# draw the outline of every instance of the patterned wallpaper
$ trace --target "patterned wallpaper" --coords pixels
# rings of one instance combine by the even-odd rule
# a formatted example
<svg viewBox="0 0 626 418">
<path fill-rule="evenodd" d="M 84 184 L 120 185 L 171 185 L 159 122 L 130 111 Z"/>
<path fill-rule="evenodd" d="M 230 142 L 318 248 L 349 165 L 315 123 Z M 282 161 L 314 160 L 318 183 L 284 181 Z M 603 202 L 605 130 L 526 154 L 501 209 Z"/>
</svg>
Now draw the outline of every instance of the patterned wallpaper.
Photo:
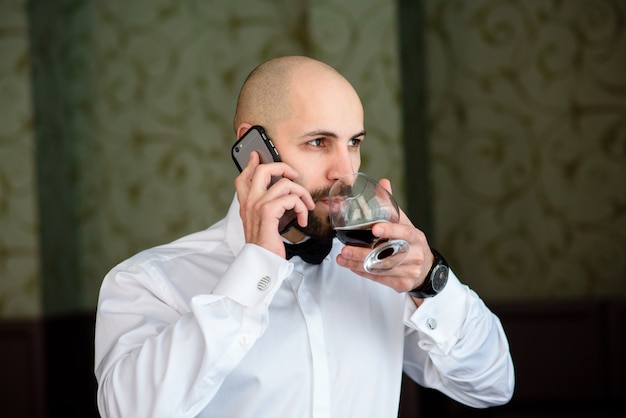
<svg viewBox="0 0 626 418">
<path fill-rule="evenodd" d="M 37 316 L 41 310 L 41 298 L 39 277 L 37 203 L 34 154 L 33 115 L 30 98 L 31 93 L 28 51 L 28 33 L 25 9 L 25 0 L 4 1 L 0 2 L 0 317 L 11 316 Z"/>
<path fill-rule="evenodd" d="M 136 252 L 201 229 L 222 217 L 234 196 L 233 180 L 237 173 L 228 153 L 234 140 L 232 120 L 238 90 L 246 75 L 261 61 L 282 54 L 306 54 L 316 56 L 346 74 L 366 101 L 366 124 L 371 140 L 365 148 L 363 169 L 378 177 L 387 176 L 401 186 L 399 111 L 393 3 L 378 0 L 322 1 L 169 0 L 33 2 L 27 14 L 25 1 L 0 2 L 0 14 L 11 8 L 24 23 L 30 13 L 36 60 L 36 101 L 39 114 L 40 171 L 44 173 L 41 188 L 48 226 L 38 238 L 31 218 L 29 233 L 32 249 L 25 260 L 37 263 L 36 240 L 41 239 L 45 260 L 44 315 L 79 309 L 93 309 L 102 277 L 113 265 Z M 0 289 L 0 316 L 39 315 L 41 301 L 34 296 L 41 291 L 36 275 L 25 270 L 3 271 Z M 22 48 L 13 47 L 15 59 L 3 53 L 3 76 L 20 58 L 23 71 L 20 88 L 28 88 L 28 56 L 26 26 L 21 25 Z M 6 255 L 0 253 L 0 265 L 14 263 L 17 246 L 12 242 Z M 11 300 L 30 299 L 30 307 L 16 312 Z M 10 128 L 11 138 L 23 148 L 32 147 L 32 137 L 17 139 Z M 35 194 L 35 185 L 20 183 L 22 194 Z M 2 216 L 0 223 L 15 225 L 15 213 Z M 3 100 L 12 120 L 20 112 Z M 20 157 L 33 170 L 32 155 Z M 0 175 L 6 175 L 4 160 L 0 162 Z M 13 192 L 2 190 L 4 200 Z M 21 97 L 27 106 L 29 92 Z"/>
<path fill-rule="evenodd" d="M 78 254 L 72 259 L 79 277 L 49 279 L 45 292 L 48 310 L 93 309 L 102 276 L 116 263 L 135 252 L 210 225 L 221 217 L 235 192 L 231 182 L 237 171 L 227 155 L 233 139 L 231 121 L 238 87 L 257 62 L 276 55 L 298 53 L 316 56 L 336 67 L 352 81 L 364 101 L 369 141 L 365 144 L 363 169 L 376 177 L 390 177 L 401 202 L 403 189 L 395 2 L 379 0 L 250 1 L 238 0 L 135 0 L 82 0 L 57 2 L 64 8 L 54 10 L 59 22 L 45 22 L 32 30 L 45 41 L 43 53 L 65 86 L 76 161 L 71 161 L 76 201 Z M 425 0 L 430 134 L 433 160 L 437 241 L 463 279 L 488 298 L 574 297 L 626 295 L 626 193 L 623 184 L 626 168 L 626 65 L 626 11 L 622 1 L 571 1 Z M 26 0 L 1 0 L 0 15 L 0 317 L 41 315 L 37 222 L 34 150 Z M 69 302 L 49 289 L 75 287 Z M 63 36 L 46 36 L 64 28 L 65 21 L 71 23 Z M 31 6 L 55 8 L 48 3 L 33 2 Z M 49 51 L 63 52 L 65 62 Z"/>
<path fill-rule="evenodd" d="M 626 2 L 620 0 L 516 1 L 432 1 L 427 1 L 428 90 L 434 177 L 436 181 L 436 229 L 439 240 L 462 277 L 484 296 L 494 298 L 567 297 L 626 296 Z"/>
<path fill-rule="evenodd" d="M 376 96 L 376 103 L 367 113 L 386 117 L 367 123 L 373 139 L 365 154 L 380 155 L 380 162 L 365 165 L 397 180 L 401 178 L 401 165 L 387 163 L 399 158 L 399 134 L 396 121 L 398 110 L 394 55 L 393 23 L 394 13 L 388 4 L 375 1 L 355 2 L 351 12 L 346 2 L 240 1 L 227 0 L 208 2 L 193 1 L 157 2 L 151 1 L 133 1 L 132 11 L 126 2 L 96 2 L 90 50 L 92 57 L 92 133 L 86 149 L 81 152 L 85 183 L 81 222 L 85 241 L 85 262 L 82 281 L 93 304 L 101 278 L 112 265 L 135 252 L 205 227 L 223 216 L 234 195 L 233 180 L 237 172 L 228 154 L 234 139 L 232 120 L 239 87 L 252 68 L 269 57 L 286 54 L 309 54 L 317 56 L 346 73 L 366 99 Z M 378 137 L 382 140 L 380 146 L 373 143 Z M 365 30 L 378 23 L 374 31 Z"/>
</svg>

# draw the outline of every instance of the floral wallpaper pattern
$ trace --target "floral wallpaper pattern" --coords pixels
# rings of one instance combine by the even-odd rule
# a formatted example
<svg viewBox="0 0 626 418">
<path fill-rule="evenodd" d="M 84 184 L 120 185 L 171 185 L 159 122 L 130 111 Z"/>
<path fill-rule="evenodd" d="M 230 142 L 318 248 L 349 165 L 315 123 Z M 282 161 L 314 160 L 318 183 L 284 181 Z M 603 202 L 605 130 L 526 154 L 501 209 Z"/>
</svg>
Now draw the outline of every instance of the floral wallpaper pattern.
<svg viewBox="0 0 626 418">
<path fill-rule="evenodd" d="M 38 243 L 37 198 L 35 172 L 33 127 L 33 115 L 30 98 L 31 91 L 28 52 L 28 34 L 25 1 L 3 1 L 0 5 L 0 317 L 9 316 L 16 317 L 38 315 L 41 310 L 41 300 L 38 255 Z"/>
<path fill-rule="evenodd" d="M 369 20 L 376 20 L 386 37 L 378 39 L 378 33 L 364 33 L 346 13 L 346 2 L 299 2 L 277 0 L 268 2 L 232 1 L 134 2 L 135 12 L 111 2 L 96 2 L 91 45 L 93 84 L 91 115 L 93 125 L 88 148 L 82 155 L 85 173 L 98 168 L 95 175 L 85 175 L 82 219 L 85 241 L 85 262 L 82 280 L 90 295 L 96 294 L 101 278 L 113 264 L 140 250 L 206 227 L 223 216 L 234 195 L 233 179 L 238 174 L 229 154 L 234 138 L 232 119 L 238 91 L 245 77 L 257 64 L 270 57 L 287 54 L 307 54 L 317 56 L 345 73 L 366 98 L 376 93 L 378 104 L 371 110 L 397 118 L 398 108 L 393 61 L 393 11 L 383 3 L 361 2 L 351 11 L 358 14 L 361 7 L 370 7 Z M 375 152 L 382 156 L 380 167 L 384 175 L 401 178 L 401 164 L 386 164 L 391 159 L 399 158 L 399 129 L 385 130 L 379 119 L 366 127 L 388 144 L 366 149 L 368 155 Z M 383 64 L 360 67 L 349 57 L 358 57 L 365 62 L 384 57 Z M 334 29 L 344 25 L 351 36 L 343 45 L 335 41 L 344 37 Z M 368 54 L 358 54 L 368 45 Z"/>
<path fill-rule="evenodd" d="M 0 4 L 0 15 L 11 7 L 22 21 L 22 48 L 15 52 L 23 62 L 22 88 L 29 88 L 27 32 L 26 22 L 30 16 L 37 106 L 40 163 L 43 218 L 56 224 L 39 230 L 30 225 L 31 247 L 26 260 L 38 262 L 38 240 L 44 255 L 44 283 L 41 287 L 36 274 L 23 271 L 2 271 L 2 264 L 14 261 L 13 253 L 0 254 L 0 274 L 7 279 L 0 284 L 0 315 L 37 315 L 41 302 L 33 294 L 44 292 L 44 314 L 94 308 L 102 276 L 117 263 L 136 252 L 209 226 L 223 216 L 234 195 L 233 179 L 238 174 L 229 154 L 234 138 L 232 119 L 239 87 L 253 67 L 270 57 L 287 54 L 306 54 L 320 58 L 347 75 L 366 101 L 373 101 L 366 115 L 371 140 L 365 148 L 363 169 L 402 185 L 402 165 L 390 163 L 400 157 L 399 111 L 393 4 L 376 0 L 346 1 L 138 0 L 134 2 L 89 0 L 31 3 L 15 0 Z M 32 300 L 32 307 L 16 313 L 11 302 L 17 296 Z M 14 225 L 14 214 L 8 214 L 0 222 Z M 24 190 L 34 195 L 37 186 L 28 184 Z M 32 147 L 32 138 L 25 138 L 21 147 Z M 6 175 L 4 160 L 0 165 L 0 175 Z M 32 156 L 21 158 L 33 167 Z M 28 105 L 28 91 L 21 98 Z M 12 61 L 2 71 L 11 71 Z"/>
<path fill-rule="evenodd" d="M 435 207 L 437 236 L 464 279 L 488 298 L 577 297 L 625 297 L 626 291 L 626 3 L 620 0 L 520 1 L 451 1 L 426 1 L 426 21 L 430 135 L 436 191 Z"/>
<path fill-rule="evenodd" d="M 361 168 L 376 177 L 389 177 L 402 205 L 404 191 L 397 29 L 396 2 L 377 0 L 264 0 L 137 0 L 33 2 L 2 0 L 0 12 L 0 317 L 33 316 L 76 309 L 93 309 L 102 277 L 114 264 L 136 252 L 206 227 L 221 217 L 233 196 L 236 170 L 227 154 L 234 139 L 231 124 L 237 91 L 249 71 L 262 60 L 281 54 L 309 54 L 336 66 L 355 85 L 365 104 L 367 137 Z M 622 1 L 424 0 L 428 79 L 428 121 L 432 155 L 436 241 L 462 279 L 487 298 L 581 297 L 626 296 L 626 126 L 626 7 Z M 45 67 L 47 79 L 59 85 L 43 89 L 49 100 L 35 94 L 63 138 L 37 137 L 42 150 L 68 146 L 64 167 L 75 208 L 76 255 L 65 259 L 72 277 L 53 276 L 41 284 L 39 245 L 45 254 L 51 242 L 41 237 L 37 196 L 48 197 L 56 190 L 43 180 L 38 185 L 34 171 L 54 173 L 55 161 L 48 157 L 37 168 L 30 65 Z M 29 30 L 37 49 L 29 46 Z"/>
</svg>

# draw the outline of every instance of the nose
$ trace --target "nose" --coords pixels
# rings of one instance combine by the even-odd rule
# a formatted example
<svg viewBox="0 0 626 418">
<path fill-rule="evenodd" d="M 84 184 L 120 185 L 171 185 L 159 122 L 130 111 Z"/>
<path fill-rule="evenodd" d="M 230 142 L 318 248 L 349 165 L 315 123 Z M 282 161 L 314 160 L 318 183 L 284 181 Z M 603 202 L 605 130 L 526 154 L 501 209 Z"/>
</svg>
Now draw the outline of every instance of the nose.
<svg viewBox="0 0 626 418">
<path fill-rule="evenodd" d="M 347 148 L 337 147 L 330 162 L 328 174 L 329 179 L 333 182 L 342 177 L 350 174 L 358 170 L 360 159 L 359 155 L 352 152 Z"/>
</svg>

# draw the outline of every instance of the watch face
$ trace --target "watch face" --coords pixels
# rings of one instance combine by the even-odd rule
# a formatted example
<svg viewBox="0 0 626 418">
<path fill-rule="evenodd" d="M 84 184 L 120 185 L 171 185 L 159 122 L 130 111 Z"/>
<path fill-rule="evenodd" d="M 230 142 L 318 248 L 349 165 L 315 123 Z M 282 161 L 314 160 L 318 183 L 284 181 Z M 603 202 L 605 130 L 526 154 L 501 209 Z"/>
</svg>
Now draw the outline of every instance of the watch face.
<svg viewBox="0 0 626 418">
<path fill-rule="evenodd" d="M 447 282 L 448 276 L 448 267 L 444 265 L 438 265 L 434 270 L 432 276 L 432 288 L 438 293 L 444 288 Z"/>
</svg>

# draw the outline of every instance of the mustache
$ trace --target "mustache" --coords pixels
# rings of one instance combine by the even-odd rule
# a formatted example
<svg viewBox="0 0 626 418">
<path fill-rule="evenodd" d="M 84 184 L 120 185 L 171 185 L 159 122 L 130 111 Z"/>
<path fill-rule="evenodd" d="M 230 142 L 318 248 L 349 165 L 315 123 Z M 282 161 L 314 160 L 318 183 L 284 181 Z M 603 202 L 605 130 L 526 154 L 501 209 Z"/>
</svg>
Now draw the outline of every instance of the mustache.
<svg viewBox="0 0 626 418">
<path fill-rule="evenodd" d="M 320 200 L 323 200 L 328 199 L 330 191 L 330 187 L 326 187 L 324 188 L 320 188 L 315 190 L 311 192 L 311 196 L 314 202 L 316 202 Z"/>
</svg>

